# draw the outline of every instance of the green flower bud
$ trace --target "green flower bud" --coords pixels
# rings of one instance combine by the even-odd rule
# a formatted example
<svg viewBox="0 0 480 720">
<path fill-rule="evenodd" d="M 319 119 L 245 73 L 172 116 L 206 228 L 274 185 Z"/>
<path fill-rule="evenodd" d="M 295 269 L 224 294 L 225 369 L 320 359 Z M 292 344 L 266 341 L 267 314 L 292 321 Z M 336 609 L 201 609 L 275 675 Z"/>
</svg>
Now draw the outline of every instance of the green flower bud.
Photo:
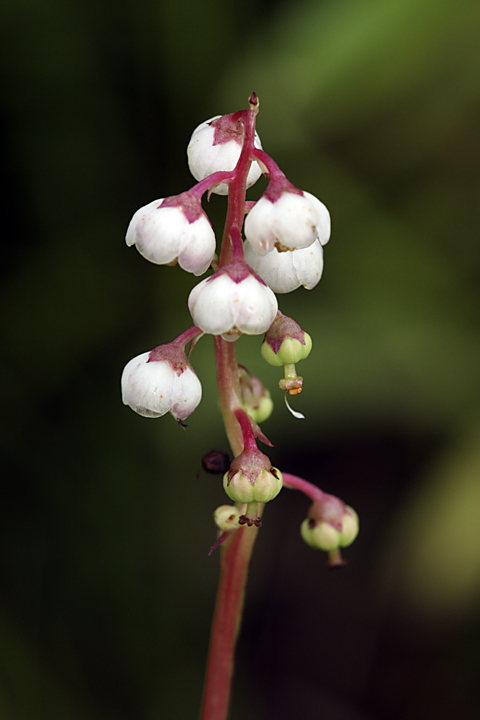
<svg viewBox="0 0 480 720">
<path fill-rule="evenodd" d="M 312 348 L 312 341 L 310 336 L 304 332 L 304 344 L 298 339 L 291 337 L 286 337 L 281 344 L 276 353 L 266 339 L 261 346 L 261 356 L 270 364 L 277 367 L 281 366 L 294 364 L 306 358 L 309 354 Z"/>
<path fill-rule="evenodd" d="M 226 493 L 231 500 L 242 504 L 256 502 L 260 502 L 265 503 L 275 498 L 279 493 L 282 487 L 282 475 L 278 469 L 272 467 L 268 470 L 262 469 L 253 482 L 240 470 L 229 478 L 230 473 L 225 474 L 223 480 L 223 486 Z"/>
<path fill-rule="evenodd" d="M 359 522 L 357 513 L 351 508 L 346 505 L 346 511 L 343 516 L 342 530 L 338 530 L 324 520 L 317 520 L 312 517 L 305 519 L 301 526 L 301 535 L 305 542 L 312 547 L 330 552 L 340 548 L 347 547 L 354 541 L 358 534 L 359 528 Z"/>
<path fill-rule="evenodd" d="M 237 529 L 238 529 L 239 525 L 238 521 L 240 516 L 240 511 L 234 506 L 226 505 L 222 505 L 215 510 L 214 515 L 214 520 L 217 527 L 221 532 L 232 532 Z"/>
<path fill-rule="evenodd" d="M 269 391 L 264 386 L 260 379 L 252 375 L 245 367 L 238 365 L 239 373 L 240 387 L 243 409 L 257 424 L 261 423 L 269 417 L 273 409 L 273 402 Z"/>
<path fill-rule="evenodd" d="M 271 415 L 273 408 L 273 402 L 269 391 L 265 389 L 265 396 L 260 399 L 258 405 L 255 407 L 251 407 L 243 406 L 248 415 L 258 424 L 262 423 Z"/>
</svg>

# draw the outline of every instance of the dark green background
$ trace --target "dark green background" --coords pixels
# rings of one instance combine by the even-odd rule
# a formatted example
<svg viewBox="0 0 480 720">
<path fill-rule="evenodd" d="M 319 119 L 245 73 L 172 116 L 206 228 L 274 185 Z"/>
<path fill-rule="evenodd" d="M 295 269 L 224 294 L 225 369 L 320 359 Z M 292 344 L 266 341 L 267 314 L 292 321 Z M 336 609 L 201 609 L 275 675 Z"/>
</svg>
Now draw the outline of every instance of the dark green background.
<svg viewBox="0 0 480 720">
<path fill-rule="evenodd" d="M 9 720 L 184 720 L 197 717 L 220 556 L 206 556 L 216 534 L 210 514 L 225 498 L 218 478 L 198 474 L 203 453 L 227 446 L 217 408 L 211 340 L 204 338 L 191 356 L 204 388 L 204 398 L 184 433 L 169 416 L 152 422 L 135 415 L 120 403 L 119 380 L 123 365 L 133 356 L 172 339 L 191 324 L 185 300 L 197 280 L 179 269 L 153 266 L 124 244 L 125 229 L 134 210 L 156 198 L 178 193 L 192 185 L 184 151 L 193 128 L 211 116 L 244 108 L 253 89 L 261 99 L 258 129 L 264 146 L 294 183 L 320 197 L 331 210 L 333 230 L 322 281 L 316 289 L 280 297 L 280 307 L 313 336 L 314 350 L 301 367 L 306 389 L 293 403 L 308 419 L 296 422 L 286 411 L 278 386 L 279 372 L 261 362 L 258 337 L 241 339 L 238 358 L 269 385 L 277 408 L 263 429 L 275 445 L 270 457 L 279 467 L 302 475 L 356 507 L 362 521 L 359 539 L 345 554 L 350 564 L 342 573 L 327 573 L 324 556 L 303 544 L 297 531 L 309 505 L 301 495 L 286 490 L 268 507 L 253 560 L 233 698 L 232 720 L 384 720 L 453 720 L 478 713 L 480 557 L 480 332 L 480 195 L 480 4 L 474 0 L 335 0 L 321 2 L 121 0 L 6 0 L 0 8 L 2 171 L 2 455 L 0 571 L 0 717 Z M 225 200 L 213 197 L 209 207 L 216 232 L 221 232 Z"/>
</svg>

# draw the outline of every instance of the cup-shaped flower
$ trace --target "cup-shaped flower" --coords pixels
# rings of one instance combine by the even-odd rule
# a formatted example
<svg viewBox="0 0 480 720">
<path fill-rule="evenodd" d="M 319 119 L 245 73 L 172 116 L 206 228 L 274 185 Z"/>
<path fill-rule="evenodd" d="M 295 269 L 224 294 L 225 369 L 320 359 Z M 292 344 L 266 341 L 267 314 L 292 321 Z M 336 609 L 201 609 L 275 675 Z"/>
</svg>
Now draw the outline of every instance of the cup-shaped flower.
<svg viewBox="0 0 480 720">
<path fill-rule="evenodd" d="M 146 352 L 130 360 L 124 368 L 121 380 L 123 402 L 139 414 L 145 417 L 156 418 L 170 412 L 176 420 L 184 420 L 195 410 L 201 400 L 202 390 L 200 382 L 196 374 L 186 358 L 183 348 L 171 344 L 159 346 L 150 352 Z"/>
<path fill-rule="evenodd" d="M 245 222 L 245 235 L 256 254 L 265 255 L 276 247 L 280 252 L 306 248 L 313 244 L 318 239 L 323 246 L 330 238 L 330 215 L 324 204 L 310 193 L 299 190 L 286 181 L 271 186 L 273 182 L 250 211 Z"/>
<path fill-rule="evenodd" d="M 257 335 L 266 332 L 277 315 L 278 304 L 275 296 L 271 289 L 241 260 L 234 260 L 220 269 L 213 275 L 200 283 L 191 291 L 188 302 L 190 312 L 196 326 L 208 334 L 220 335 L 227 340 L 236 340 L 240 334 Z"/>
<path fill-rule="evenodd" d="M 301 533 L 302 537 L 307 544 L 314 548 L 321 549 L 329 552 L 349 546 L 357 537 L 359 529 L 359 522 L 357 513 L 350 506 L 344 506 L 344 510 L 339 521 L 333 522 L 327 518 L 323 519 L 319 514 L 309 512 L 309 517 L 301 524 Z"/>
<path fill-rule="evenodd" d="M 318 238 L 309 247 L 280 253 L 275 246 L 267 255 L 258 255 L 247 240 L 244 244 L 245 261 L 269 286 L 276 293 L 289 293 L 301 286 L 309 290 L 313 289 L 319 282 L 323 271 L 323 248 Z"/>
<path fill-rule="evenodd" d="M 232 171 L 235 167 L 240 156 L 243 140 L 243 119 L 246 115 L 245 110 L 236 113 L 220 116 L 216 116 L 200 124 L 194 131 L 189 142 L 187 149 L 188 164 L 192 174 L 198 182 L 217 171 Z M 261 176 L 262 172 L 257 162 L 253 162 L 247 178 L 247 187 L 252 186 Z M 228 194 L 228 186 L 225 182 L 213 187 L 213 193 L 223 195 Z M 254 145 L 261 150 L 261 143 L 257 133 L 255 133 Z"/>
<path fill-rule="evenodd" d="M 126 232 L 126 242 L 128 246 L 135 245 L 140 254 L 152 263 L 173 265 L 178 261 L 181 268 L 196 275 L 201 275 L 208 269 L 215 253 L 215 235 L 209 220 L 201 205 L 200 199 L 186 192 L 169 198 L 156 200 L 141 208 L 133 216 Z"/>
</svg>

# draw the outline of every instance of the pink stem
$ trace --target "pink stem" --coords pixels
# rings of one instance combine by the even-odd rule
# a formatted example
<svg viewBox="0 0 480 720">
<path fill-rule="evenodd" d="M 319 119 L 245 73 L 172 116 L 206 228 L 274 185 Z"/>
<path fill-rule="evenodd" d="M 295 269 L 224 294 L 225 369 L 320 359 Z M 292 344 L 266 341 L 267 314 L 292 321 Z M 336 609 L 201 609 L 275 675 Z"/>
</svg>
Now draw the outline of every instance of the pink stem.
<svg viewBox="0 0 480 720">
<path fill-rule="evenodd" d="M 235 176 L 235 171 L 228 172 L 226 171 L 218 171 L 208 176 L 196 184 L 188 191 L 190 195 L 200 197 L 208 190 L 218 184 L 231 181 Z"/>
<path fill-rule="evenodd" d="M 237 529 L 222 545 L 221 571 L 212 627 L 201 715 L 201 720 L 227 720 L 234 664 L 234 653 L 242 615 L 246 582 L 251 555 L 258 530 L 256 526 Z M 254 94 L 250 97 L 250 109 L 246 115 L 244 140 L 240 157 L 234 172 L 234 179 L 229 183 L 228 206 L 219 262 L 220 268 L 235 258 L 243 258 L 243 248 L 241 234 L 245 211 L 246 180 L 251 163 L 251 151 L 253 147 L 258 100 Z M 217 335 L 214 339 L 217 384 L 221 409 L 227 435 L 235 457 L 243 451 L 244 441 L 241 424 L 234 414 L 241 408 L 241 399 L 235 341 L 230 344 Z"/>
<path fill-rule="evenodd" d="M 271 179 L 276 180 L 280 178 L 284 178 L 285 176 L 273 159 L 264 151 L 258 148 L 253 147 L 251 155 L 254 159 L 258 160 L 264 164 L 267 169 Z"/>
<path fill-rule="evenodd" d="M 282 472 L 283 485 L 291 489 L 298 489 L 314 501 L 320 501 L 325 499 L 328 494 L 324 492 L 319 488 L 311 483 L 297 476 L 287 473 Z"/>
<path fill-rule="evenodd" d="M 184 348 L 192 339 L 204 332 L 199 328 L 193 325 L 192 327 L 185 331 L 174 340 L 171 344 L 179 345 L 180 347 Z"/>
<path fill-rule="evenodd" d="M 234 666 L 234 653 L 243 609 L 246 583 L 251 555 L 258 529 L 254 526 L 237 530 L 222 546 L 221 571 L 212 627 L 201 716 L 201 720 L 227 720 Z"/>
<path fill-rule="evenodd" d="M 229 185 L 227 213 L 219 262 L 219 268 L 228 263 L 232 258 L 233 243 L 232 230 L 237 241 L 241 231 L 244 221 L 245 209 L 246 182 L 252 159 L 252 152 L 254 148 L 256 114 L 258 110 L 258 100 L 252 96 L 249 110 L 245 123 L 245 134 L 241 153 L 235 169 L 235 178 Z M 238 256 L 243 258 L 243 244 L 241 250 L 237 243 Z"/>
<path fill-rule="evenodd" d="M 243 409 L 239 409 L 234 412 L 235 416 L 238 421 L 240 425 L 243 437 L 244 445 L 244 449 L 247 451 L 257 450 L 257 446 L 254 433 L 252 427 L 250 419 L 247 413 Z"/>
</svg>

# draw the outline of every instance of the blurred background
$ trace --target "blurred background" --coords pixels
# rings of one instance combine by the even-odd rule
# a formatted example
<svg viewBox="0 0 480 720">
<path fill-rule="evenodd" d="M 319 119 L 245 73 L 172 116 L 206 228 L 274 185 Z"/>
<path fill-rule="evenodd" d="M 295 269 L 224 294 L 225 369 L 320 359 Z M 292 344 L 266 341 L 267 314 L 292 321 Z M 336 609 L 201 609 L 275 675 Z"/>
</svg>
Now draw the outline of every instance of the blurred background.
<svg viewBox="0 0 480 720">
<path fill-rule="evenodd" d="M 211 338 L 203 338 L 191 357 L 205 396 L 183 432 L 170 416 L 148 421 L 122 405 L 118 380 L 128 359 L 172 339 L 190 325 L 186 296 L 198 280 L 176 268 L 152 266 L 123 243 L 127 224 L 137 207 L 192 186 L 184 153 L 192 130 L 206 118 L 244 108 L 253 89 L 262 103 L 257 126 L 262 142 L 292 182 L 322 199 L 332 213 L 332 239 L 325 249 L 325 273 L 317 289 L 279 297 L 280 308 L 313 336 L 314 350 L 300 368 L 306 390 L 293 403 L 307 418 L 296 421 L 284 407 L 278 371 L 261 361 L 258 338 L 242 338 L 238 358 L 271 389 L 276 408 L 262 428 L 275 446 L 270 454 L 273 464 L 311 480 L 356 508 L 362 521 L 359 539 L 344 553 L 349 565 L 341 572 L 326 572 L 326 557 L 303 544 L 298 531 L 309 504 L 303 496 L 287 489 L 267 508 L 253 560 L 238 654 L 231 720 L 289 720 L 305 717 L 333 720 L 444 720 L 474 715 L 479 710 L 480 588 L 480 245 L 477 238 L 480 218 L 480 4 L 474 0 L 247 0 L 243 2 L 147 0 L 6 0 L 1 6 L 2 285 L 1 290 L 2 397 L 0 539 L 0 717 L 11 720 L 145 720 L 197 718 L 220 555 L 206 555 L 216 536 L 211 512 L 225 500 L 220 478 L 199 473 L 201 456 L 213 448 L 228 449 L 217 407 Z M 217 233 L 221 234 L 225 198 L 213 197 L 208 207 Z M 248 197 L 255 200 L 266 186 L 262 178 Z"/>
</svg>

